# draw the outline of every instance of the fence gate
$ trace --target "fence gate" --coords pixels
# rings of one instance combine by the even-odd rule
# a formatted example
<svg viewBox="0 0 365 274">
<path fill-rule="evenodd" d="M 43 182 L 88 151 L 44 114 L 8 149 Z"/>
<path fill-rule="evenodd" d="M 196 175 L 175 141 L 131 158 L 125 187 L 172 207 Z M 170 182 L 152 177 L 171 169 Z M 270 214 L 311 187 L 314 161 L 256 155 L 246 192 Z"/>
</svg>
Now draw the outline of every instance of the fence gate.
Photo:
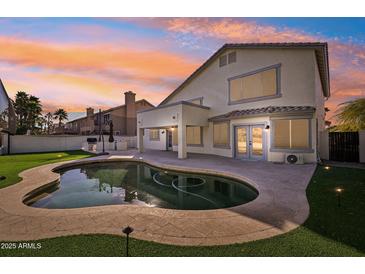
<svg viewBox="0 0 365 274">
<path fill-rule="evenodd" d="M 329 156 L 330 160 L 334 161 L 351 162 L 359 162 L 359 132 L 329 132 Z"/>
</svg>

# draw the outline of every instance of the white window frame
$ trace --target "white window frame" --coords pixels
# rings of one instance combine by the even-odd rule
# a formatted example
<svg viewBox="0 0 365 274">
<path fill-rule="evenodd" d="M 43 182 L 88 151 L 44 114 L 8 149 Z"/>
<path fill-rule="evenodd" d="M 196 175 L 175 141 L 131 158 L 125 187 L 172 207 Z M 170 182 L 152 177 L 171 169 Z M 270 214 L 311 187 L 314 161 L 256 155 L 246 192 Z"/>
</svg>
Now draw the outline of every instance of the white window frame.
<svg viewBox="0 0 365 274">
<path fill-rule="evenodd" d="M 152 141 L 160 141 L 160 130 L 158 129 L 149 129 L 149 140 Z M 151 134 L 151 130 L 157 130 L 158 134 L 158 137 L 154 138 L 152 138 Z"/>
</svg>

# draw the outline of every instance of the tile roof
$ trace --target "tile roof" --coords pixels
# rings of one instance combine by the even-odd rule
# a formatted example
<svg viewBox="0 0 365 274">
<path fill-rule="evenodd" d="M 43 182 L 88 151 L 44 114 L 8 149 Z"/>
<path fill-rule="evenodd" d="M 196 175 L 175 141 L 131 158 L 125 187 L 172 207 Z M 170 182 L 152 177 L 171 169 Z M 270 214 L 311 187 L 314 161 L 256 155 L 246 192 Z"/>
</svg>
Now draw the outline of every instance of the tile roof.
<svg viewBox="0 0 365 274">
<path fill-rule="evenodd" d="M 181 90 L 197 76 L 207 67 L 222 53 L 226 50 L 233 49 L 244 49 L 257 48 L 268 49 L 266 48 L 277 49 L 288 48 L 301 49 L 305 48 L 314 50 L 318 66 L 320 77 L 321 83 L 323 87 L 323 93 L 325 97 L 330 97 L 330 78 L 329 74 L 328 51 L 328 44 L 320 42 L 289 42 L 287 43 L 229 43 L 225 44 L 219 49 L 197 69 L 181 84 L 159 104 L 161 105 L 167 103 L 170 98 L 176 94 Z"/>
<path fill-rule="evenodd" d="M 243 118 L 246 116 L 257 115 L 262 115 L 284 113 L 290 114 L 291 113 L 314 112 L 315 108 L 311 106 L 267 106 L 269 107 L 257 108 L 250 109 L 236 110 L 232 111 L 225 114 L 216 116 L 209 118 L 209 121 L 216 121 Z"/>
</svg>

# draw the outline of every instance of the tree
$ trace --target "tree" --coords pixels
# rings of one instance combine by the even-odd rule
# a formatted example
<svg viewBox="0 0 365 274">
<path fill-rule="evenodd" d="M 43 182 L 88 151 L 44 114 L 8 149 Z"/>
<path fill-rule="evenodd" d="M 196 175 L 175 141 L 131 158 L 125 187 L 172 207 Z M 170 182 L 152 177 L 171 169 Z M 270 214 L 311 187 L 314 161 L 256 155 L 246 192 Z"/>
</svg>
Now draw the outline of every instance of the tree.
<svg viewBox="0 0 365 274">
<path fill-rule="evenodd" d="M 30 95 L 23 91 L 18 91 L 15 97 L 14 106 L 15 111 L 17 118 L 17 134 L 24 134 L 28 130 L 34 131 L 42 111 L 42 106 L 40 101 L 38 97 Z"/>
<path fill-rule="evenodd" d="M 45 116 L 40 116 L 37 121 L 37 125 L 39 130 L 39 133 L 44 134 L 46 131 L 47 120 Z"/>
<path fill-rule="evenodd" d="M 61 127 L 62 123 L 63 120 L 67 120 L 68 119 L 68 115 L 66 111 L 64 109 L 60 108 L 55 111 L 53 115 L 54 115 L 54 119 L 58 120 L 59 122 L 59 127 Z"/>
<path fill-rule="evenodd" d="M 42 106 L 38 97 L 37 97 L 30 95 L 29 98 L 27 109 L 28 112 L 26 124 L 27 124 L 27 129 L 29 129 L 33 132 L 36 128 L 37 123 L 40 119 L 42 115 Z"/>
<path fill-rule="evenodd" d="M 358 99 L 342 103 L 340 108 L 337 112 L 336 117 L 340 123 L 334 127 L 334 131 L 357 131 L 365 129 L 365 98 L 360 98 Z"/>
<path fill-rule="evenodd" d="M 45 116 L 46 122 L 47 134 L 49 135 L 51 130 L 53 127 L 53 114 L 50 112 L 48 112 Z"/>
</svg>

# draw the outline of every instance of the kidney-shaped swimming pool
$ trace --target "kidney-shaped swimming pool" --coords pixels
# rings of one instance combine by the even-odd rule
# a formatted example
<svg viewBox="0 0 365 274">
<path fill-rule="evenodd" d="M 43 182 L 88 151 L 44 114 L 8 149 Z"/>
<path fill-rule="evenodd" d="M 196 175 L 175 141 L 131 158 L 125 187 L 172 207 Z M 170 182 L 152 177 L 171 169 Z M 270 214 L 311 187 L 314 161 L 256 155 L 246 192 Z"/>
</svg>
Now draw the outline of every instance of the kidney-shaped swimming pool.
<svg viewBox="0 0 365 274">
<path fill-rule="evenodd" d="M 258 192 L 252 187 L 242 182 L 222 177 L 189 173 L 183 173 L 160 169 L 138 162 L 110 162 L 108 163 L 98 163 L 82 165 L 60 170 L 60 181 L 47 187 L 38 189 L 27 196 L 24 203 L 33 207 L 56 209 L 71 208 L 78 208 L 95 206 L 125 204 L 164 208 L 198 210 L 224 208 L 240 205 L 253 200 L 258 196 Z"/>
</svg>

